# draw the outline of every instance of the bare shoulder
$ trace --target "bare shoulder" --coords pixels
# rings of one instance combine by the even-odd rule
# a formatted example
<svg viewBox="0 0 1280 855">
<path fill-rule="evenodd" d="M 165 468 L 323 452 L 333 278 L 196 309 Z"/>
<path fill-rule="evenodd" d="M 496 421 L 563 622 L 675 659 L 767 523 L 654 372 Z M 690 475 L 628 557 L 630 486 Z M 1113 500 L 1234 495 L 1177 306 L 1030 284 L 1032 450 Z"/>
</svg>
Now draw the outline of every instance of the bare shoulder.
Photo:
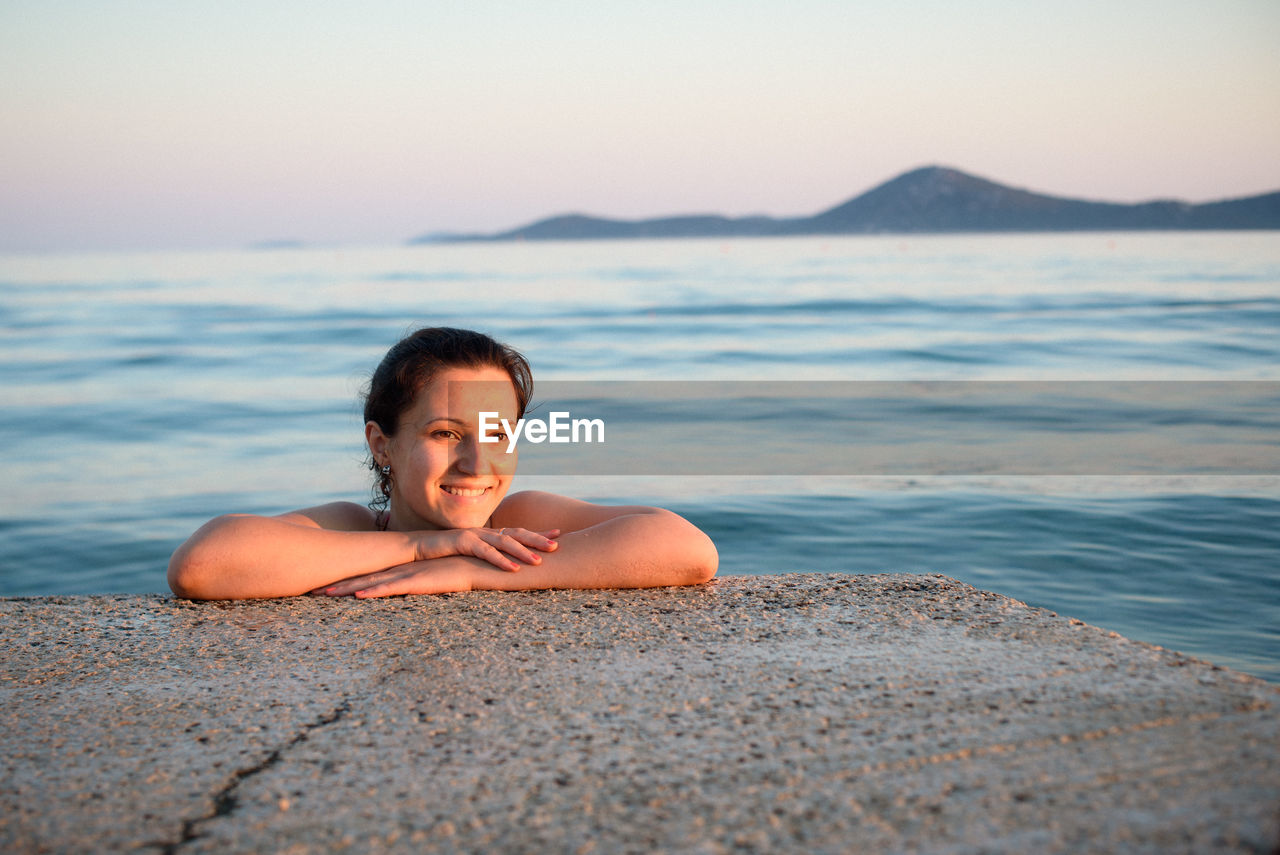
<svg viewBox="0 0 1280 855">
<path fill-rule="evenodd" d="M 520 527 L 535 531 L 558 529 L 563 533 L 590 527 L 617 517 L 636 514 L 658 514 L 669 513 L 657 508 L 642 506 L 614 506 L 595 504 L 566 496 L 540 491 L 524 491 L 508 495 L 493 515 L 493 526 L 498 527 Z"/>
<path fill-rule="evenodd" d="M 323 529 L 341 531 L 371 531 L 376 529 L 376 518 L 373 511 L 367 507 L 351 502 L 334 502 L 322 505 L 282 514 L 277 518 L 302 525 L 307 525 Z"/>
</svg>

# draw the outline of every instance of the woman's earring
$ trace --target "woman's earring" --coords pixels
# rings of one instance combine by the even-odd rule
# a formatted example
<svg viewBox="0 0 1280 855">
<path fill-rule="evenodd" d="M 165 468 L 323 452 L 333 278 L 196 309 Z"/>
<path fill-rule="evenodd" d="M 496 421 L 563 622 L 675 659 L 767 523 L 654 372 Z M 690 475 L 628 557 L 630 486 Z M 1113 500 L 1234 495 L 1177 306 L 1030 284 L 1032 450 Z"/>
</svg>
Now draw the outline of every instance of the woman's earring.
<svg viewBox="0 0 1280 855">
<path fill-rule="evenodd" d="M 385 476 L 389 476 L 391 472 L 391 466 L 388 464 L 383 466 L 381 470 L 381 474 Z"/>
</svg>

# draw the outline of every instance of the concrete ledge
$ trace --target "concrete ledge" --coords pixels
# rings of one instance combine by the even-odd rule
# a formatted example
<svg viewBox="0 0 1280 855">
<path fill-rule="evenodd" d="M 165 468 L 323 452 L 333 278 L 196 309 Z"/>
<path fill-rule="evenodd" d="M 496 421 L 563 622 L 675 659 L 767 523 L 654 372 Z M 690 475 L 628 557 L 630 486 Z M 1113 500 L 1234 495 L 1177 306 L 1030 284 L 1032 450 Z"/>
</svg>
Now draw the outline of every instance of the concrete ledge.
<svg viewBox="0 0 1280 855">
<path fill-rule="evenodd" d="M 5 747 L 0 795 L 0 849 L 9 852 L 152 849 L 164 852 L 778 852 L 1271 852 L 1280 839 L 1280 720 L 1275 686 L 936 576 L 797 575 L 723 578 L 705 588 L 589 592 L 487 593 L 363 602 L 315 599 L 196 604 L 160 597 L 80 597 L 0 600 L 0 731 Z"/>
</svg>

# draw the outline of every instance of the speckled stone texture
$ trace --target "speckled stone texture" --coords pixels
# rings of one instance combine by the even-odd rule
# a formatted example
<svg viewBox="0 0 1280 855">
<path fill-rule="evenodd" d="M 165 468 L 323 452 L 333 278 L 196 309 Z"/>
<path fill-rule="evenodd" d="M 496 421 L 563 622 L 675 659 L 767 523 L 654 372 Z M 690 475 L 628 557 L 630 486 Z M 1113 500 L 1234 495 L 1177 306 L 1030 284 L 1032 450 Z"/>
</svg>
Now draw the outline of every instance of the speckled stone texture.
<svg viewBox="0 0 1280 855">
<path fill-rule="evenodd" d="M 708 586 L 681 589 L 472 594 L 368 601 L 309 599 L 195 604 L 156 595 L 0 600 L 3 779 L 0 784 L 0 850 L 7 852 L 595 852 L 1273 852 L 1280 837 L 1280 723 L 1277 687 L 938 576 L 796 574 L 722 578 Z"/>
</svg>

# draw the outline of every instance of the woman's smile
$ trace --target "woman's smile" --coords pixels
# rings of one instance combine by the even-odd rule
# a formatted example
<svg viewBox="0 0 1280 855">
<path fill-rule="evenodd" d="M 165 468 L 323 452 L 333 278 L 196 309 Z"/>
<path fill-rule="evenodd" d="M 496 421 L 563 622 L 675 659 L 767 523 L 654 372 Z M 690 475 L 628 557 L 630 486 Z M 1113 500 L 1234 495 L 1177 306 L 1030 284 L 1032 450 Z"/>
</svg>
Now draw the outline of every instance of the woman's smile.
<svg viewBox="0 0 1280 855">
<path fill-rule="evenodd" d="M 441 489 L 453 496 L 461 498 L 469 498 L 482 497 L 491 491 L 493 487 L 466 487 L 451 485 L 441 485 Z"/>
</svg>

